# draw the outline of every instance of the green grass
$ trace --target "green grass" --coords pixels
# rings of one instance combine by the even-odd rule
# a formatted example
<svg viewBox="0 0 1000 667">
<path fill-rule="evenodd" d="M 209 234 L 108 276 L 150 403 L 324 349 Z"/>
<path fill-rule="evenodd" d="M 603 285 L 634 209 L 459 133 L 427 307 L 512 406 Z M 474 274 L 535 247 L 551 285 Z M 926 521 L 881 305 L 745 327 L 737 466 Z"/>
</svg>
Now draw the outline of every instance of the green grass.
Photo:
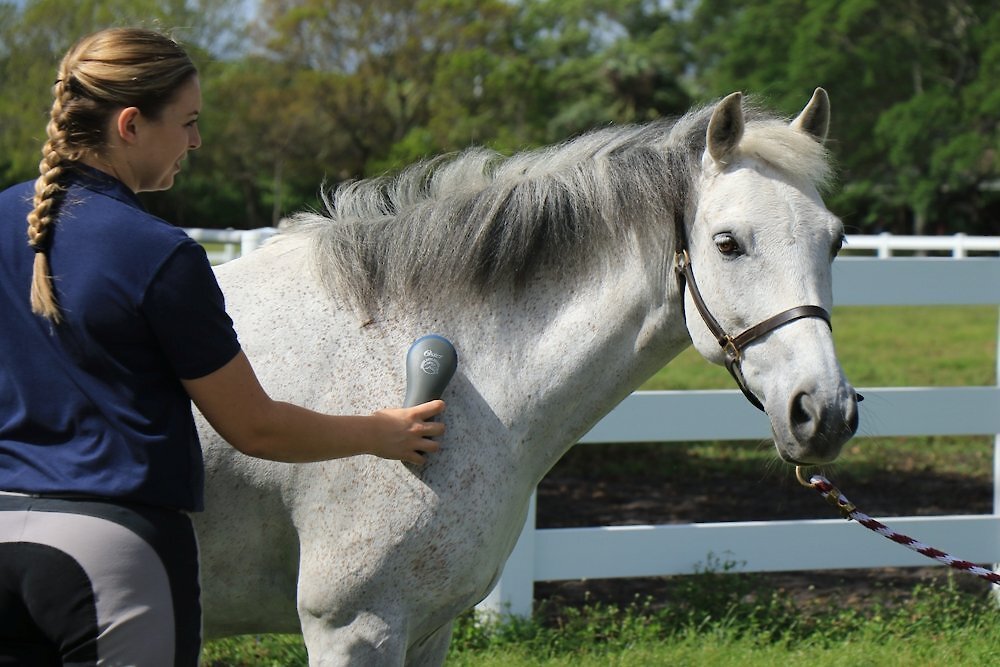
<svg viewBox="0 0 1000 667">
<path fill-rule="evenodd" d="M 625 608 L 594 603 L 581 608 L 539 609 L 534 618 L 499 626 L 486 624 L 469 613 L 459 619 L 447 665 L 456 667 L 711 665 L 749 667 L 776 665 L 889 666 L 1000 665 L 1000 613 L 982 591 L 960 590 L 949 576 L 943 584 L 921 585 L 902 598 L 888 596 L 861 609 L 818 600 L 799 602 L 769 586 L 767 578 L 745 573 L 724 573 L 725 564 L 716 571 L 679 578 L 678 592 L 667 605 L 657 606 L 650 600 L 638 600 Z M 996 383 L 997 307 L 840 307 L 833 312 L 835 343 L 847 377 L 857 386 L 941 386 L 988 385 Z M 847 446 L 837 467 L 844 484 L 924 471 L 981 480 L 992 476 L 992 437 L 937 437 L 915 438 L 858 438 Z M 756 443 L 698 442 L 664 446 L 627 445 L 614 447 L 645 447 L 641 456 L 623 456 L 609 448 L 596 467 L 610 475 L 649 474 L 652 469 L 670 469 L 674 475 L 700 475 L 711 471 L 760 477 L 774 463 L 773 449 Z M 305 650 L 299 636 L 268 635 L 211 642 L 205 648 L 203 664 L 208 667 L 306 666 Z M 642 389 L 697 389 L 732 388 L 732 382 L 725 370 L 708 364 L 690 348 L 644 385 Z M 585 464 L 594 469 L 593 456 Z"/>
<path fill-rule="evenodd" d="M 851 609 L 828 608 L 809 610 L 774 591 L 767 592 L 755 584 L 753 576 L 708 574 L 691 576 L 687 592 L 668 609 L 655 609 L 639 601 L 624 609 L 598 605 L 564 611 L 555 623 L 520 622 L 501 627 L 484 627 L 467 614 L 459 621 L 447 664 L 451 667 L 593 665 L 729 665 L 749 666 L 798 665 L 998 665 L 997 648 L 1000 638 L 1000 612 L 992 601 L 957 590 L 952 578 L 939 585 L 919 585 L 905 602 L 894 607 L 876 606 L 863 612 Z"/>
<path fill-rule="evenodd" d="M 670 605 L 658 609 L 648 600 L 638 600 L 625 607 L 595 604 L 548 613 L 541 609 L 532 620 L 516 619 L 504 624 L 492 624 L 466 612 L 457 622 L 447 662 L 448 667 L 545 667 L 699 665 L 746 667 L 782 665 L 902 666 L 921 665 L 997 665 L 1000 642 L 1000 609 L 984 595 L 961 591 L 950 576 L 939 583 L 918 585 L 907 598 L 890 606 L 877 604 L 865 609 L 797 603 L 752 575 L 708 572 L 690 576 Z M 301 637 L 285 635 L 270 635 L 211 642 L 202 657 L 204 667 L 306 666 L 307 660 Z"/>
<path fill-rule="evenodd" d="M 207 642 L 202 651 L 201 667 L 286 667 L 305 666 L 309 663 L 301 635 L 268 634 L 268 635 L 233 637 Z"/>
<path fill-rule="evenodd" d="M 840 361 L 849 380 L 856 386 L 981 386 L 995 384 L 998 322 L 998 308 L 990 306 L 950 307 L 908 307 L 836 307 L 833 313 L 834 340 Z M 693 348 L 689 348 L 643 385 L 642 389 L 707 389 L 732 388 L 732 381 L 725 369 L 706 363 Z"/>
</svg>

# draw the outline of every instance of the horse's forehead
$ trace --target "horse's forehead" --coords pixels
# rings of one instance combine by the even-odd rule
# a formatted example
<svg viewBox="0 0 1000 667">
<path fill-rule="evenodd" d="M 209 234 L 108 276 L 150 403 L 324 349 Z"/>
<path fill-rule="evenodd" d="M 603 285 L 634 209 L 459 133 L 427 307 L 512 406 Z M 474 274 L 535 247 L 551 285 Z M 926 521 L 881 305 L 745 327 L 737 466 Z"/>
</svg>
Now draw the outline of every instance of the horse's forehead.
<svg viewBox="0 0 1000 667">
<path fill-rule="evenodd" d="M 764 165 L 755 164 L 728 170 L 710 179 L 699 207 L 710 217 L 717 220 L 751 225 L 760 232 L 771 230 L 778 232 L 787 231 L 805 235 L 811 231 L 826 233 L 830 231 L 833 216 L 826 207 L 816 188 L 811 184 Z"/>
</svg>

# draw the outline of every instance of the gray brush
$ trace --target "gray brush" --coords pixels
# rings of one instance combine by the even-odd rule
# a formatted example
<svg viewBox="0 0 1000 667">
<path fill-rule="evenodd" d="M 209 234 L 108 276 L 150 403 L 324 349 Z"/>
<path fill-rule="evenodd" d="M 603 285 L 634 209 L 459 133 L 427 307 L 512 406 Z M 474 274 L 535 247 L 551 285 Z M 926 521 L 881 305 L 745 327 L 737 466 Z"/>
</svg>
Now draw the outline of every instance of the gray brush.
<svg viewBox="0 0 1000 667">
<path fill-rule="evenodd" d="M 429 334 L 418 339 L 410 346 L 406 359 L 406 368 L 407 386 L 404 407 L 409 407 L 440 398 L 455 372 L 457 365 L 457 353 L 451 342 L 444 337 L 434 334 Z"/>
</svg>

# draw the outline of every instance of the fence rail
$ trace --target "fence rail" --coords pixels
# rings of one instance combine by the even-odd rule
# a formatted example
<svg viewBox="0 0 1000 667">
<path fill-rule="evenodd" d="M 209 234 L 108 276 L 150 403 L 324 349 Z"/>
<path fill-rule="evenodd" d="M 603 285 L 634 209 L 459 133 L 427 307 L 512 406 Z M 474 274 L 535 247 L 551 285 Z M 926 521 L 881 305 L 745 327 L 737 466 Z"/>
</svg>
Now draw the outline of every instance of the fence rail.
<svg viewBox="0 0 1000 667">
<path fill-rule="evenodd" d="M 935 562 L 840 519 L 709 523 L 560 529 L 535 529 L 533 497 L 526 526 L 497 586 L 479 609 L 517 615 L 531 614 L 534 581 L 692 574 L 705 566 L 713 555 L 734 564 L 731 571 L 748 572 L 922 566 L 932 566 Z M 978 563 L 1000 562 L 1000 386 L 978 387 L 860 387 L 866 399 L 862 412 L 862 437 L 937 435 L 994 435 L 994 514 L 970 515 L 891 518 L 890 525 L 935 546 Z M 834 262 L 835 303 L 845 305 L 1000 305 L 1000 258 L 907 258 L 847 257 Z M 628 442 L 661 442 L 761 439 L 771 436 L 767 418 L 747 403 L 738 390 L 634 392 L 579 441 L 581 445 Z"/>
<path fill-rule="evenodd" d="M 268 227 L 245 230 L 221 229 L 184 228 L 193 239 L 206 246 L 207 253 L 213 264 L 222 263 L 234 259 L 255 249 L 261 245 L 269 238 L 277 233 L 277 229 Z"/>
<path fill-rule="evenodd" d="M 890 258 L 901 252 L 949 252 L 953 258 L 966 258 L 970 253 L 985 254 L 1000 254 L 1000 236 L 970 236 L 961 233 L 948 236 L 901 236 L 888 233 L 875 235 L 849 235 L 845 247 L 849 253 L 858 250 L 873 250 L 878 258 Z"/>
<path fill-rule="evenodd" d="M 886 567 L 931 566 L 934 562 L 840 519 L 816 520 L 699 523 L 643 526 L 545 529 L 535 528 L 535 500 L 532 496 L 526 525 L 498 583 L 479 609 L 518 616 L 531 614 L 534 581 L 692 574 L 714 555 L 734 564 L 733 571 L 751 572 Z M 849 236 L 847 246 L 853 253 L 834 262 L 834 294 L 837 305 L 1000 305 L 1000 257 L 969 257 L 970 252 L 1000 255 L 1000 237 L 901 237 L 879 236 Z M 862 437 L 938 435 L 994 435 L 994 514 L 892 518 L 891 525 L 937 547 L 978 563 L 1000 563 L 1000 375 L 998 371 L 996 387 L 863 387 Z M 759 439 L 771 436 L 767 418 L 748 404 L 737 390 L 641 391 L 630 395 L 580 440 L 580 445 L 632 442 L 672 442 Z M 946 252 L 952 257 L 894 257 L 895 252 Z M 874 251 L 875 257 L 856 257 L 858 251 Z M 245 247 L 253 247 L 261 241 L 250 238 Z"/>
<path fill-rule="evenodd" d="M 846 246 L 847 254 L 873 254 L 880 258 L 890 258 L 901 252 L 911 253 L 944 252 L 955 258 L 966 258 L 972 253 L 1000 255 L 1000 236 L 969 236 L 961 233 L 947 236 L 901 236 L 884 233 L 876 235 L 849 235 Z M 221 246 L 209 249 L 210 258 L 217 263 L 231 260 L 257 247 L 277 232 L 275 228 L 266 227 L 248 230 L 223 230 L 190 228 L 185 230 L 199 242 Z"/>
</svg>

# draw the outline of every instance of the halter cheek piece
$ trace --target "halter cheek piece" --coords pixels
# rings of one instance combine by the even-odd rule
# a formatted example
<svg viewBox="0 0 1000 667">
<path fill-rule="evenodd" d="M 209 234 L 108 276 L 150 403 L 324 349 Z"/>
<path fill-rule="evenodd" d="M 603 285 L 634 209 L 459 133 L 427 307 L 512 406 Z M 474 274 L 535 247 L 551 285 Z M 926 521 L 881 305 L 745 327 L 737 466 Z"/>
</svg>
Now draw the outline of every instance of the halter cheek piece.
<svg viewBox="0 0 1000 667">
<path fill-rule="evenodd" d="M 675 270 L 677 274 L 683 303 L 683 295 L 686 284 L 698 311 L 706 325 L 724 351 L 726 367 L 749 402 L 758 409 L 766 412 L 761 402 L 749 388 L 742 373 L 741 366 L 743 349 L 750 343 L 784 325 L 799 319 L 813 317 L 821 319 L 832 329 L 830 314 L 823 308 L 813 305 L 798 306 L 781 312 L 773 316 L 735 336 L 727 334 L 708 309 L 697 286 L 691 265 L 688 251 L 682 240 L 675 256 Z"/>
</svg>

